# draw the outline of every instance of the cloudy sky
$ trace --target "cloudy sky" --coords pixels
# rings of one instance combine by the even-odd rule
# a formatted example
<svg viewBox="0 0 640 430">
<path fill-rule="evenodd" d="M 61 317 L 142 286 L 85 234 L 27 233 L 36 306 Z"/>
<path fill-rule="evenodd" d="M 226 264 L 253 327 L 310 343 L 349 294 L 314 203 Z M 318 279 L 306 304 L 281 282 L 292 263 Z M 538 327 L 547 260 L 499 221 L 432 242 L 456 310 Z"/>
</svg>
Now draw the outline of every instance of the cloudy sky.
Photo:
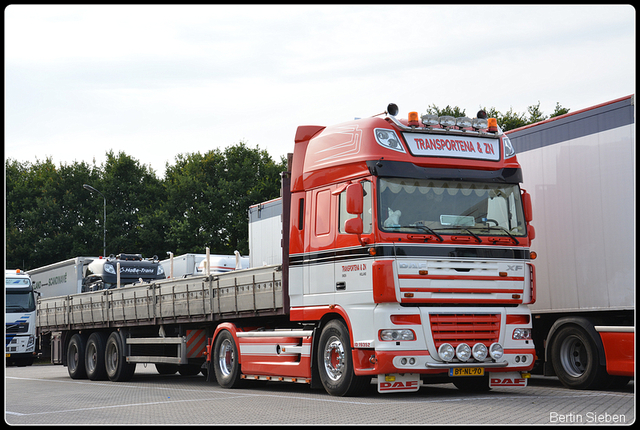
<svg viewBox="0 0 640 430">
<path fill-rule="evenodd" d="M 557 102 L 574 111 L 635 93 L 635 10 L 630 6 L 254 6 L 83 6 L 13 5 L 5 8 L 5 157 L 32 162 L 50 157 L 56 165 L 80 161 L 104 163 L 107 150 L 122 151 L 164 176 L 165 163 L 174 164 L 176 154 L 208 151 L 242 142 L 267 150 L 276 159 L 292 151 L 295 132 L 298 125 L 329 125 L 382 113 L 390 101 L 399 105 L 401 118 L 413 109 L 423 114 L 429 106 L 460 106 L 471 117 L 481 106 L 522 112 L 539 101 L 543 112 L 550 115 Z"/>
</svg>

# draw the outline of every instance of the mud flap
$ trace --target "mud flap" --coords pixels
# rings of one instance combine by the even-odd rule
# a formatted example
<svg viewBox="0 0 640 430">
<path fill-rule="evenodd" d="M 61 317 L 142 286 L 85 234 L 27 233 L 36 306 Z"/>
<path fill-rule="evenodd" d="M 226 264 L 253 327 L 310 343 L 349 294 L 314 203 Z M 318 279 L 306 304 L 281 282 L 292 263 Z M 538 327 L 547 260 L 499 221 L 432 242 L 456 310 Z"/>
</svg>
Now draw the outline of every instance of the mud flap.
<svg viewBox="0 0 640 430">
<path fill-rule="evenodd" d="M 378 393 L 401 392 L 414 392 L 419 390 L 420 386 L 420 379 L 419 374 L 383 374 L 378 376 Z"/>
<path fill-rule="evenodd" d="M 489 373 L 489 378 L 490 388 L 507 387 L 521 387 L 523 388 L 527 386 L 527 379 L 522 376 L 520 372 L 503 372 L 498 373 Z"/>
</svg>

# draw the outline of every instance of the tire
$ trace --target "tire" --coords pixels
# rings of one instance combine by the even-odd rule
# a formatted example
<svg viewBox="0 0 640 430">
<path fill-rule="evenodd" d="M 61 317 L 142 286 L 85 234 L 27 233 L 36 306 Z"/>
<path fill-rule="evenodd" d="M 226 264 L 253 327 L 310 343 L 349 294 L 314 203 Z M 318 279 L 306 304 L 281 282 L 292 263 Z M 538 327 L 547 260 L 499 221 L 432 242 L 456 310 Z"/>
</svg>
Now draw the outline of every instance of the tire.
<svg viewBox="0 0 640 430">
<path fill-rule="evenodd" d="M 477 393 L 486 392 L 490 390 L 489 379 L 489 375 L 487 372 L 484 376 L 480 377 L 472 377 L 452 378 L 453 384 L 461 391 L 471 393 Z"/>
<path fill-rule="evenodd" d="M 320 379 L 325 389 L 330 395 L 339 396 L 354 396 L 360 394 L 367 388 L 371 380 L 369 376 L 355 376 L 349 333 L 344 323 L 339 320 L 331 320 L 323 329 L 319 339 L 318 346 L 317 360 Z"/>
<path fill-rule="evenodd" d="M 69 376 L 73 379 L 86 379 L 87 377 L 85 365 L 85 352 L 86 348 L 85 343 L 85 337 L 79 334 L 74 334 L 71 338 L 67 348 L 67 367 Z"/>
<path fill-rule="evenodd" d="M 574 325 L 569 325 L 560 329 L 554 337 L 551 346 L 551 359 L 554 370 L 560 381 L 569 388 L 576 389 L 596 389 L 603 386 L 607 376 L 605 366 L 600 365 L 598 346 L 588 332 L 580 326 Z"/>
<path fill-rule="evenodd" d="M 105 365 L 105 358 L 106 334 L 101 332 L 94 332 L 89 337 L 86 344 L 85 361 L 85 366 L 87 377 L 91 380 L 107 380 L 107 375 Z"/>
<path fill-rule="evenodd" d="M 231 333 L 227 330 L 222 330 L 219 334 L 214 344 L 213 366 L 215 375 L 219 385 L 224 388 L 237 388 L 244 385 L 241 376 L 240 364 L 238 361 L 238 348 Z"/>
<path fill-rule="evenodd" d="M 161 375 L 171 375 L 175 374 L 178 370 L 178 365 L 173 364 L 161 363 L 155 363 L 155 365 L 157 372 Z"/>
<path fill-rule="evenodd" d="M 135 371 L 136 363 L 127 363 L 124 353 L 124 344 L 119 332 L 112 332 L 107 340 L 105 348 L 105 366 L 108 378 L 110 380 L 114 382 L 125 382 L 131 379 Z"/>
</svg>

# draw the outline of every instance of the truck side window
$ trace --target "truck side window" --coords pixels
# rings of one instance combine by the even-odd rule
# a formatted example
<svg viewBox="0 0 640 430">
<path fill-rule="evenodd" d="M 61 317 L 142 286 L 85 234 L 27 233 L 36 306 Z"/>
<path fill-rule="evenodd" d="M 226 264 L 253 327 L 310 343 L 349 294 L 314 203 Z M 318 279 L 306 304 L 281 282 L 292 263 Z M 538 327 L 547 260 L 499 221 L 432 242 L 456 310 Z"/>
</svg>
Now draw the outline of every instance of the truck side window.
<svg viewBox="0 0 640 430">
<path fill-rule="evenodd" d="M 300 198 L 299 201 L 298 226 L 298 230 L 303 230 L 304 228 L 304 198 Z"/>
<path fill-rule="evenodd" d="M 330 220 L 331 194 L 329 190 L 319 191 L 316 195 L 316 205 L 315 210 L 316 214 L 315 225 L 315 232 L 316 236 L 328 234 L 330 231 Z"/>
<path fill-rule="evenodd" d="M 364 199 L 363 206 L 363 212 L 362 216 L 363 222 L 363 234 L 367 234 L 372 232 L 372 200 L 371 181 L 362 181 Z M 347 213 L 346 208 L 346 190 L 339 195 L 339 233 L 345 233 L 344 228 L 344 224 L 346 220 L 356 217 L 358 215 Z"/>
</svg>

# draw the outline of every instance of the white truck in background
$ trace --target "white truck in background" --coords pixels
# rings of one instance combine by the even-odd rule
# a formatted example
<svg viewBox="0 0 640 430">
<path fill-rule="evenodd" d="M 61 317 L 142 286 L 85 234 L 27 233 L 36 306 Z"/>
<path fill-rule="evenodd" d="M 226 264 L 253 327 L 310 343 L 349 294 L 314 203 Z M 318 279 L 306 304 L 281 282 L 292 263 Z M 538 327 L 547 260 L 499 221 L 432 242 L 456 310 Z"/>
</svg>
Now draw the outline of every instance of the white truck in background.
<svg viewBox="0 0 640 430">
<path fill-rule="evenodd" d="M 5 330 L 6 344 L 5 361 L 7 365 L 27 366 L 32 365 L 37 353 L 36 348 L 36 301 L 31 280 L 28 274 L 18 269 L 16 270 L 5 270 Z"/>
<path fill-rule="evenodd" d="M 633 95 L 510 131 L 508 135 L 517 153 L 523 172 L 523 187 L 531 194 L 534 217 L 535 236 L 537 295 L 536 302 L 532 306 L 534 344 L 545 375 L 557 375 L 565 386 L 581 389 L 626 385 L 634 375 L 635 365 L 635 182 L 635 124 L 634 99 Z"/>
</svg>

